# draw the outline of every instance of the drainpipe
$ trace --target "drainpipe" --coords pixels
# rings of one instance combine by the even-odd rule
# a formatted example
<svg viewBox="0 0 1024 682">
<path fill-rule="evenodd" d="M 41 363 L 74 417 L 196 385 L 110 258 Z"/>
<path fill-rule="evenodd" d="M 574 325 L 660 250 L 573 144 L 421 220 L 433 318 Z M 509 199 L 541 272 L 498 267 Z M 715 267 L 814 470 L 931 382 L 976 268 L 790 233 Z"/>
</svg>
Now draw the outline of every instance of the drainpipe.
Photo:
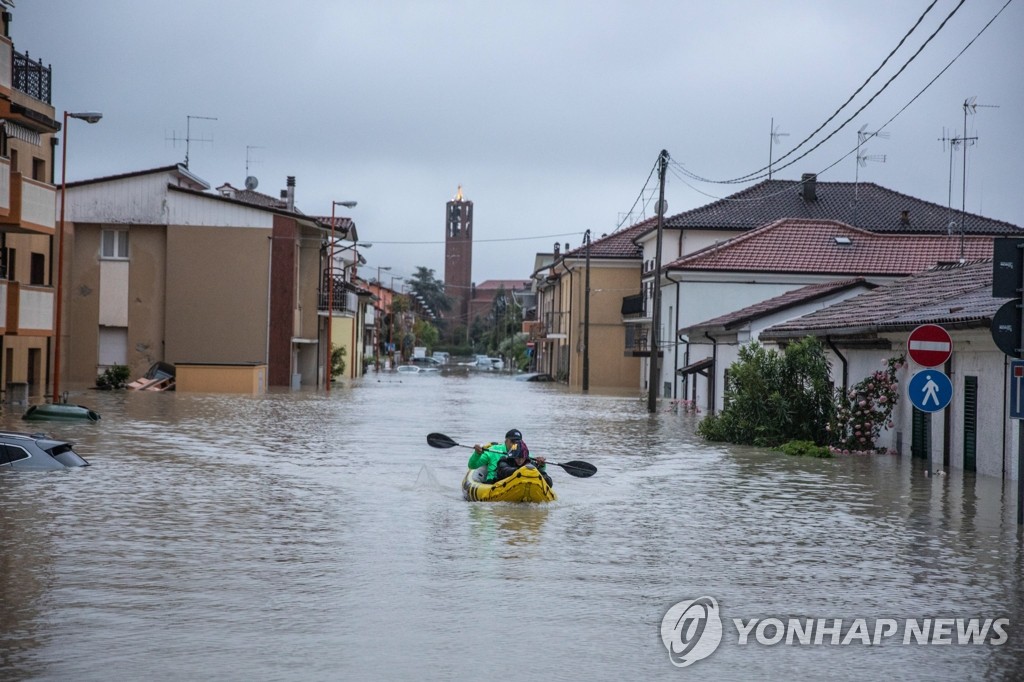
<svg viewBox="0 0 1024 682">
<path fill-rule="evenodd" d="M 569 291 L 568 296 L 570 320 L 573 296 L 573 279 L 572 275 L 574 270 L 566 265 L 564 255 L 559 263 L 565 272 L 569 283 Z M 568 375 L 566 381 L 567 385 L 571 386 L 571 360 L 572 355 L 571 350 L 572 346 L 571 333 L 571 325 L 567 321 L 566 326 L 566 348 L 569 349 L 569 361 L 567 369 Z M 561 301 L 558 302 L 561 306 Z"/>
<path fill-rule="evenodd" d="M 709 414 L 715 414 L 716 410 L 716 395 L 717 357 L 717 346 L 719 342 L 707 332 L 703 335 L 711 341 L 713 347 L 711 372 L 709 373 L 708 380 L 709 406 Z"/>
<path fill-rule="evenodd" d="M 665 275 L 666 279 L 675 284 L 676 292 L 675 319 L 672 323 L 674 329 L 679 330 L 680 302 L 680 288 L 681 281 L 672 278 L 670 272 L 666 270 Z M 674 346 L 674 365 L 671 375 L 673 378 L 673 400 L 678 399 L 677 384 L 677 377 L 676 372 L 679 368 L 679 340 L 677 334 Z M 689 352 L 689 346 L 687 343 L 687 355 Z"/>
<path fill-rule="evenodd" d="M 827 344 L 829 347 L 841 361 L 843 367 L 842 374 L 842 388 L 844 395 L 848 387 L 848 360 L 838 349 L 832 340 L 830 336 L 826 335 L 825 339 Z"/>
</svg>

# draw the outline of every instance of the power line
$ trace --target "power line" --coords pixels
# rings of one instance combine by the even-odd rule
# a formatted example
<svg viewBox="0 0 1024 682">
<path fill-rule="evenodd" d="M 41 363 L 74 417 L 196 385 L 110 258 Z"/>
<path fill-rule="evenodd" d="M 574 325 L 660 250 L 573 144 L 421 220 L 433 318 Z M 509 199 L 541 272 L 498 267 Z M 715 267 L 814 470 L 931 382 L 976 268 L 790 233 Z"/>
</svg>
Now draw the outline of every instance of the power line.
<svg viewBox="0 0 1024 682">
<path fill-rule="evenodd" d="M 932 41 L 967 0 L 960 0 L 956 7 L 947 15 L 939 25 L 900 68 L 896 73 L 892 76 L 859 108 L 834 130 L 804 153 L 781 166 L 773 166 L 773 171 L 777 171 L 788 167 L 803 159 L 837 134 L 889 87 L 895 79 L 899 77 L 920 54 L 928 44 Z M 757 171 L 729 180 L 715 180 L 703 177 L 682 169 L 688 176 L 695 180 L 717 184 L 737 184 L 762 179 L 766 175 L 761 172 L 767 168 L 763 168 Z M 828 121 L 792 150 L 778 159 L 781 160 L 789 156 L 803 145 L 827 125 Z M 830 122 L 839 111 L 829 118 Z M 879 130 L 884 129 L 884 124 Z M 846 103 L 840 109 L 845 108 Z"/>
<path fill-rule="evenodd" d="M 928 90 L 981 36 L 998 18 L 1014 0 L 1007 0 L 994 15 L 934 77 L 880 127 L 877 131 L 882 131 L 897 118 Z M 741 199 L 716 196 L 699 190 L 687 183 L 685 179 L 677 175 L 682 182 L 695 191 L 706 196 L 720 200 L 737 202 L 746 201 L 761 201 L 767 197 L 761 196 L 750 199 Z M 830 164 L 818 171 L 816 175 L 822 175 L 857 152 L 856 146 Z M 699 181 L 717 183 L 719 181 L 707 180 L 687 170 L 680 164 L 674 160 L 670 162 L 689 178 Z M 792 163 L 803 158 L 805 154 L 791 162 Z M 789 187 L 780 191 L 789 191 Z"/>
</svg>

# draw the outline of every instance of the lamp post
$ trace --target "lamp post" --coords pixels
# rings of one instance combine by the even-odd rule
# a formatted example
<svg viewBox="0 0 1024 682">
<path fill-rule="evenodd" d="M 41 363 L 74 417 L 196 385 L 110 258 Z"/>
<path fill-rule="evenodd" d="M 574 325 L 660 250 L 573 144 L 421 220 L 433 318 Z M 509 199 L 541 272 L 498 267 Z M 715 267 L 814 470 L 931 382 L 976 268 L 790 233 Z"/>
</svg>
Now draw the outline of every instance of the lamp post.
<svg viewBox="0 0 1024 682">
<path fill-rule="evenodd" d="M 397 280 L 401 281 L 405 277 L 391 275 L 391 287 L 390 288 L 391 294 L 391 308 L 389 316 L 389 332 L 388 336 L 389 350 L 389 354 L 391 358 L 391 366 L 393 369 L 395 365 L 394 360 L 393 327 L 394 317 L 394 297 L 395 293 L 394 288 L 394 282 Z"/>
<path fill-rule="evenodd" d="M 67 127 L 69 118 L 83 120 L 91 124 L 98 122 L 103 117 L 101 112 L 82 112 L 76 113 L 64 111 L 63 116 L 63 126 L 64 136 L 62 154 L 61 192 L 61 206 L 59 220 L 59 245 L 58 250 L 56 300 L 55 305 L 54 340 L 53 390 L 52 402 L 58 402 L 60 393 L 61 332 L 64 245 L 65 223 L 67 139 Z"/>
<path fill-rule="evenodd" d="M 335 214 L 335 207 L 339 205 L 349 208 L 357 206 L 357 201 L 332 201 L 331 210 L 331 230 L 327 284 L 328 292 L 327 349 L 326 391 L 330 392 L 333 375 L 333 348 L 332 341 L 333 319 L 334 310 L 333 305 L 334 280 L 335 236 L 336 223 Z"/>
<path fill-rule="evenodd" d="M 380 371 L 380 320 L 380 315 L 375 315 L 375 360 L 376 372 Z M 382 294 L 381 271 L 391 271 L 391 266 L 377 266 L 378 273 L 377 282 L 378 294 Z M 383 302 L 381 301 L 380 311 L 383 312 Z"/>
</svg>

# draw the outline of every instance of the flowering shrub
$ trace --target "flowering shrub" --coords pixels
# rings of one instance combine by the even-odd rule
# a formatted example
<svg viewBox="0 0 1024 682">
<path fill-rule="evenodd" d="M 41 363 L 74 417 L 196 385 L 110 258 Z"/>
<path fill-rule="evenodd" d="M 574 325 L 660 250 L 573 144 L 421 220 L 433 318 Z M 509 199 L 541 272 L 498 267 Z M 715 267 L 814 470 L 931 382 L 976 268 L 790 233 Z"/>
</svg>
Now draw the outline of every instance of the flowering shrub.
<svg viewBox="0 0 1024 682">
<path fill-rule="evenodd" d="M 863 452 L 885 452 L 874 444 L 883 428 L 893 428 L 890 417 L 900 393 L 896 373 L 904 364 L 904 357 L 900 355 L 883 361 L 885 368 L 862 380 L 844 394 L 838 394 L 835 414 L 828 427 L 834 452 L 845 454 Z"/>
</svg>

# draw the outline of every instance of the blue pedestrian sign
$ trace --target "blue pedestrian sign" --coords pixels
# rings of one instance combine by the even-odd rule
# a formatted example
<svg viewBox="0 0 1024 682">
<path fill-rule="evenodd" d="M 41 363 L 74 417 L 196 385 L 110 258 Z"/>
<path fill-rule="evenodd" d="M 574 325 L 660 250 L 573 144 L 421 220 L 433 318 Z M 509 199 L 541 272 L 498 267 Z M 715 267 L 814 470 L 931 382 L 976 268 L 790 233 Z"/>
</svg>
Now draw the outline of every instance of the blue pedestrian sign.
<svg viewBox="0 0 1024 682">
<path fill-rule="evenodd" d="M 935 369 L 926 369 L 919 372 L 912 377 L 908 385 L 908 395 L 912 403 L 918 410 L 930 413 L 939 411 L 947 407 L 951 400 L 953 391 L 951 381 L 942 371 Z"/>
<path fill-rule="evenodd" d="M 1024 361 L 1020 360 L 1013 360 L 1010 364 L 1010 391 L 1009 410 L 1011 419 L 1024 419 Z"/>
</svg>

